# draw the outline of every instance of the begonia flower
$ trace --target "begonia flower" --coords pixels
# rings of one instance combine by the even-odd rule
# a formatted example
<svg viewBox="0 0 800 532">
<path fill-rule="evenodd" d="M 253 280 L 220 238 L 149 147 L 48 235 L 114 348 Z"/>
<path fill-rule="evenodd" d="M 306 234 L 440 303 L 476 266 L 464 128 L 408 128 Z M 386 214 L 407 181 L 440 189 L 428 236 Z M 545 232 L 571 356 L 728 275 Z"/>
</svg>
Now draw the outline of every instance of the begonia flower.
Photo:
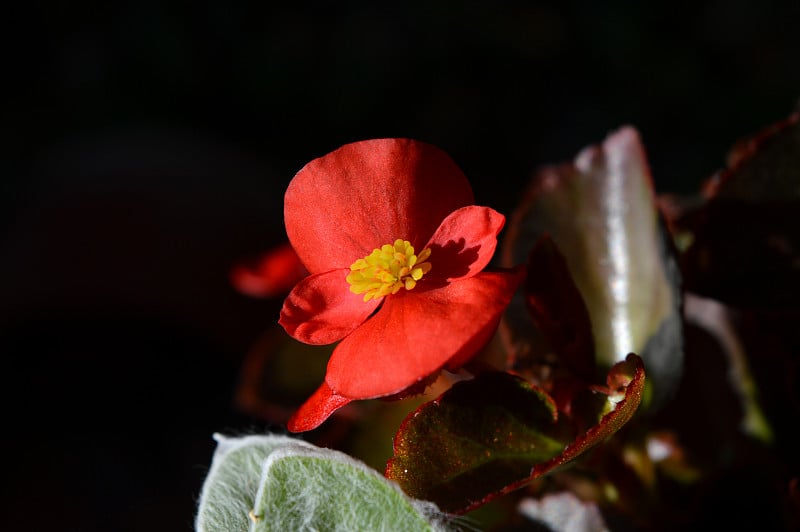
<svg viewBox="0 0 800 532">
<path fill-rule="evenodd" d="M 271 298 L 285 295 L 302 279 L 308 274 L 290 243 L 283 243 L 263 253 L 254 260 L 241 261 L 232 268 L 230 274 L 231 283 L 237 291 L 247 296 L 259 298 Z"/>
<path fill-rule="evenodd" d="M 331 356 L 323 384 L 289 421 L 288 428 L 296 432 L 315 428 L 337 409 L 354 400 L 396 396 L 425 385 L 443 369 L 456 369 L 466 363 L 488 342 L 521 279 L 520 271 L 483 271 L 493 256 L 505 217 L 491 208 L 473 205 L 473 192 L 466 178 L 449 156 L 433 145 L 406 139 L 379 139 L 348 144 L 306 165 L 292 180 L 285 195 L 285 226 L 291 243 L 310 275 L 298 283 L 285 300 L 279 322 L 292 337 L 309 344 L 337 344 Z"/>
</svg>

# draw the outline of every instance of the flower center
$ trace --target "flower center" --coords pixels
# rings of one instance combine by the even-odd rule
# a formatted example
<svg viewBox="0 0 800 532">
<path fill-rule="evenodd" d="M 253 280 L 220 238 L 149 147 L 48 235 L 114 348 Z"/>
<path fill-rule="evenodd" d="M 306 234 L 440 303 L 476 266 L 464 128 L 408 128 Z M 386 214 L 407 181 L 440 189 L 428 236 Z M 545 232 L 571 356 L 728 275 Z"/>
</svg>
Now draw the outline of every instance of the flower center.
<svg viewBox="0 0 800 532">
<path fill-rule="evenodd" d="M 354 262 L 350 267 L 351 272 L 346 278 L 352 292 L 356 294 L 364 294 L 364 301 L 396 293 L 403 287 L 407 290 L 413 289 L 424 274 L 430 271 L 432 265 L 425 261 L 431 254 L 430 249 L 425 249 L 418 255 L 414 255 L 414 250 L 409 241 L 397 239 L 393 245 L 387 244 L 373 250 L 371 254 Z"/>
</svg>

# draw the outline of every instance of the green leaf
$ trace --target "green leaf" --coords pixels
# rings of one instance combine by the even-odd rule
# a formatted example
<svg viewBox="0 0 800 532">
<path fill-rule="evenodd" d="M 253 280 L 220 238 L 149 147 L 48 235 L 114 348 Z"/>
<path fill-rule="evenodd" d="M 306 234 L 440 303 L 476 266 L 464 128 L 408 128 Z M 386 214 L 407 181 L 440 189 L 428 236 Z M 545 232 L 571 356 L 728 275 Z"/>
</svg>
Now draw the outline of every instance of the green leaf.
<svg viewBox="0 0 800 532">
<path fill-rule="evenodd" d="M 492 372 L 482 374 L 472 380 L 459 382 L 437 399 L 424 405 L 405 420 L 395 439 L 395 455 L 387 464 L 386 476 L 398 482 L 410 496 L 434 501 L 446 511 L 462 511 L 488 495 L 502 490 L 508 485 L 527 478 L 533 465 L 547 460 L 561 452 L 572 435 L 558 420 L 555 404 L 547 394 L 525 380 L 507 373 Z"/>
<path fill-rule="evenodd" d="M 671 395 L 679 383 L 683 363 L 679 274 L 656 207 L 653 187 L 645 153 L 638 134 L 632 127 L 624 127 L 609 135 L 602 145 L 587 147 L 578 154 L 572 163 L 544 167 L 534 176 L 520 205 L 511 218 L 503 251 L 505 265 L 525 263 L 533 246 L 545 234 L 549 235 L 565 259 L 573 280 L 585 302 L 592 328 L 596 359 L 600 370 L 605 371 L 632 352 L 640 353 L 647 367 L 653 391 L 653 402 L 663 404 Z M 530 336 L 523 318 L 511 319 L 516 337 L 511 341 L 523 341 Z M 516 311 L 525 310 L 519 302 Z"/>
<path fill-rule="evenodd" d="M 217 445 L 210 470 L 205 480 L 201 494 L 199 508 L 196 520 L 196 530 L 201 531 L 248 531 L 251 523 L 247 514 L 253 509 L 256 493 L 261 481 L 263 463 L 270 454 L 277 449 L 289 445 L 309 445 L 299 440 L 275 435 L 263 436 L 252 435 L 239 438 L 229 438 L 220 434 L 214 434 Z"/>
<path fill-rule="evenodd" d="M 362 463 L 340 452 L 316 447 L 303 441 L 283 436 L 270 435 L 233 438 L 215 435 L 218 444 L 209 473 L 202 490 L 196 524 L 197 532 L 233 531 L 250 532 L 309 530 L 343 531 L 361 530 L 444 530 L 446 525 L 435 505 L 410 499 L 393 483 Z"/>
<path fill-rule="evenodd" d="M 519 487 L 567 463 L 610 436 L 629 421 L 640 404 L 645 381 L 644 368 L 640 357 L 630 353 L 625 361 L 615 364 L 609 371 L 606 387 L 594 387 L 595 391 L 605 393 L 604 409 L 593 426 L 573 439 L 568 422 L 559 420 L 554 402 L 546 393 L 520 378 L 505 373 L 485 373 L 472 380 L 458 383 L 436 400 L 426 404 L 408 417 L 395 438 L 395 455 L 387 465 L 386 476 L 397 481 L 409 495 L 433 501 L 444 511 L 458 513 L 469 511 Z"/>
</svg>

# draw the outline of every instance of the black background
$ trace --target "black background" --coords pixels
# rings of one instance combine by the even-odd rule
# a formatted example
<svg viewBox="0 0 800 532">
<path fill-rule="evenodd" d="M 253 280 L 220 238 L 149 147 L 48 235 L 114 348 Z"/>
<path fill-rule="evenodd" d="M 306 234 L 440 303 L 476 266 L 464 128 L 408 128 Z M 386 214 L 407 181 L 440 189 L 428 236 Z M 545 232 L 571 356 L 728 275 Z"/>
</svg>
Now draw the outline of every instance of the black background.
<svg viewBox="0 0 800 532">
<path fill-rule="evenodd" d="M 798 2 L 719 1 L 680 6 L 671 2 L 449 2 L 434 0 L 386 4 L 375 2 L 285 6 L 144 0 L 136 3 L 75 4 L 67 2 L 12 8 L 6 19 L 4 129 L 1 188 L 0 325 L 4 467 L 2 528 L 6 530 L 189 530 L 196 500 L 213 448 L 212 433 L 268 428 L 236 411 L 231 401 L 243 355 L 262 330 L 276 321 L 280 302 L 250 300 L 233 292 L 227 274 L 234 261 L 266 249 L 282 239 L 282 194 L 288 181 L 306 162 L 352 140 L 391 136 L 413 137 L 439 145 L 454 158 L 474 184 L 477 202 L 510 213 L 528 176 L 538 165 L 562 161 L 624 124 L 634 124 L 642 134 L 658 191 L 692 193 L 721 164 L 734 141 L 788 115 L 800 94 L 800 8 Z"/>
</svg>

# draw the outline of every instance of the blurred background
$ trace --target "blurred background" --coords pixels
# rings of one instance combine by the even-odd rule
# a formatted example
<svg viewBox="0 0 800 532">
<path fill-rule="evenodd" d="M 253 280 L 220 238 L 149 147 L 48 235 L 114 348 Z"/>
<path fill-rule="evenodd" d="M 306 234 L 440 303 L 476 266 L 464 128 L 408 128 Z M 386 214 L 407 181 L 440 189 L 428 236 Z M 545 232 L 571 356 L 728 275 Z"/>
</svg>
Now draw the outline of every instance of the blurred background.
<svg viewBox="0 0 800 532">
<path fill-rule="evenodd" d="M 282 194 L 289 180 L 305 163 L 351 141 L 380 137 L 411 137 L 437 144 L 451 155 L 473 183 L 477 202 L 510 214 L 529 176 L 539 165 L 571 159 L 577 151 L 624 124 L 637 126 L 646 145 L 657 191 L 691 194 L 719 167 L 732 143 L 789 114 L 800 95 L 800 3 L 739 0 L 698 2 L 686 11 L 669 2 L 453 2 L 433 0 L 400 3 L 340 2 L 318 6 L 141 1 L 134 3 L 75 4 L 66 2 L 13 8 L 6 22 L 12 26 L 5 62 L 4 135 L 0 192 L 0 335 L 5 475 L 1 527 L 5 530 L 191 530 L 195 503 L 214 448 L 211 433 L 273 429 L 235 409 L 233 398 L 245 352 L 276 319 L 281 301 L 249 299 L 235 292 L 228 281 L 231 265 L 282 242 Z"/>
</svg>

